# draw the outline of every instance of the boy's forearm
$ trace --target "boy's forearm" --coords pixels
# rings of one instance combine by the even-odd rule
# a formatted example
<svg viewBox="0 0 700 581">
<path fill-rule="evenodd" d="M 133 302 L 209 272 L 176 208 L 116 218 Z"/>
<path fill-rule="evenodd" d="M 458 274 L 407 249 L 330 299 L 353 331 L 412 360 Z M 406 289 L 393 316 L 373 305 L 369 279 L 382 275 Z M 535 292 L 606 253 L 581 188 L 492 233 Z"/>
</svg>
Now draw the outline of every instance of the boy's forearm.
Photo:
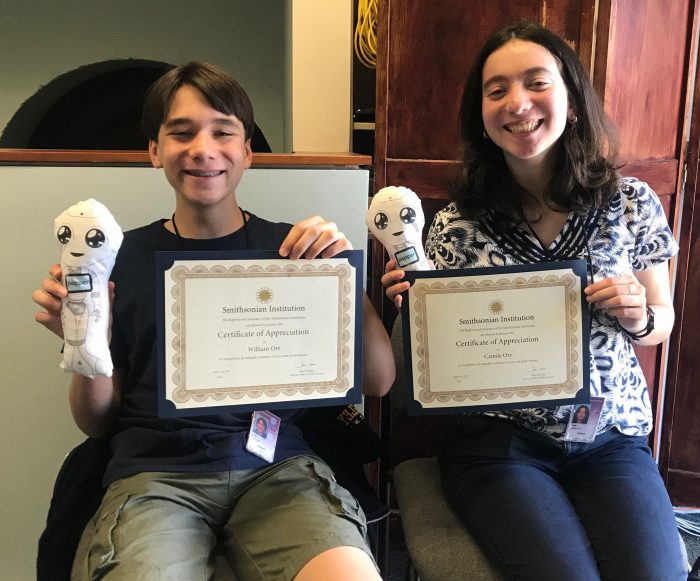
<svg viewBox="0 0 700 581">
<path fill-rule="evenodd" d="M 395 365 L 392 351 L 391 342 L 379 317 L 366 294 L 365 293 L 363 303 L 363 394 L 380 397 L 388 392 L 395 378 Z"/>
<path fill-rule="evenodd" d="M 120 399 L 119 377 L 116 371 L 112 377 L 98 376 L 89 378 L 75 373 L 71 382 L 69 397 L 71 410 L 74 420 L 81 431 L 91 437 L 98 437 L 107 433 L 112 429 L 116 422 Z"/>
</svg>

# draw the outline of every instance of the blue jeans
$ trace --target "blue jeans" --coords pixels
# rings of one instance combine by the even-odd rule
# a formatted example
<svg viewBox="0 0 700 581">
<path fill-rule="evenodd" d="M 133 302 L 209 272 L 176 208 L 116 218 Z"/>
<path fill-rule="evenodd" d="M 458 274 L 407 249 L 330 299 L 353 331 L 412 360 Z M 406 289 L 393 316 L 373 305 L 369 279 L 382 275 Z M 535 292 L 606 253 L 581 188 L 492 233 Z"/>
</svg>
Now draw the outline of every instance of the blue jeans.
<svg viewBox="0 0 700 581">
<path fill-rule="evenodd" d="M 509 579 L 568 581 L 581 580 L 633 580 L 686 581 L 687 574 L 671 503 L 644 437 L 629 437 L 612 430 L 597 437 L 593 443 L 558 442 L 540 434 L 519 428 L 508 421 L 478 416 L 463 416 L 457 421 L 441 461 L 444 490 L 448 501 L 482 549 Z"/>
</svg>

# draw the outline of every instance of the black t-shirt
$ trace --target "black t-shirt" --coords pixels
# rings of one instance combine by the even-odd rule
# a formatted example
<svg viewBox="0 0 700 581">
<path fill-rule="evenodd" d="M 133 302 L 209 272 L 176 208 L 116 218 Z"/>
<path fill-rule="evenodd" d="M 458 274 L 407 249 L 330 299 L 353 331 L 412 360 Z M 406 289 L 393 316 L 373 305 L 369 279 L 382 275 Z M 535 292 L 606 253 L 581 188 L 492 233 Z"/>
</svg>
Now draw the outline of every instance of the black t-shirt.
<svg viewBox="0 0 700 581">
<path fill-rule="evenodd" d="M 105 486 L 117 479 L 145 471 L 204 472 L 253 468 L 265 465 L 265 461 L 246 451 L 245 444 L 251 420 L 251 413 L 224 413 L 216 415 L 163 419 L 157 418 L 155 251 L 183 250 L 183 241 L 164 227 L 165 219 L 125 233 L 112 275 L 115 285 L 111 350 L 114 366 L 124 374 L 121 408 L 117 431 L 111 441 L 112 456 L 104 478 Z M 188 239 L 184 241 L 186 250 L 277 250 L 291 228 L 289 224 L 268 222 L 251 214 L 245 228 L 221 238 L 202 240 Z M 275 463 L 295 455 L 312 453 L 295 422 L 302 416 L 303 410 L 275 410 L 282 421 L 275 454 Z"/>
</svg>

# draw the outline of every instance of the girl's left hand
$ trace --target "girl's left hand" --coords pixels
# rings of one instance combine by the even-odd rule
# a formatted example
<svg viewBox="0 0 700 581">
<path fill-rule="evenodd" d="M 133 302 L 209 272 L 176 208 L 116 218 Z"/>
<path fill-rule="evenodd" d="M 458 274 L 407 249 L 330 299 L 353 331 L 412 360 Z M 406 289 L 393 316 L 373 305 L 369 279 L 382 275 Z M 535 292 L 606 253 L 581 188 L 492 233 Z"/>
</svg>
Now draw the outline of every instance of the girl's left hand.
<svg viewBox="0 0 700 581">
<path fill-rule="evenodd" d="M 647 306 L 646 289 L 633 274 L 630 273 L 619 277 L 610 277 L 587 286 L 584 290 L 587 301 L 602 310 L 606 310 L 609 315 L 616 317 L 621 325 L 630 332 L 637 332 L 645 328 L 647 321 Z"/>
</svg>

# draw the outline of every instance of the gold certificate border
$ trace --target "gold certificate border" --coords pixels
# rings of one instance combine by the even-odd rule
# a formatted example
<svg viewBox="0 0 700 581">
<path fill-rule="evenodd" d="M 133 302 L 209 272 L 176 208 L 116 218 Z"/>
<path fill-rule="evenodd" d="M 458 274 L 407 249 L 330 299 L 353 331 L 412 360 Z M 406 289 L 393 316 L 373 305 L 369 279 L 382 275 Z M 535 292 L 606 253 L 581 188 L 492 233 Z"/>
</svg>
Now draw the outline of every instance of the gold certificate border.
<svg viewBox="0 0 700 581">
<path fill-rule="evenodd" d="M 254 400 L 262 397 L 275 398 L 286 396 L 326 394 L 332 391 L 343 395 L 350 387 L 348 373 L 351 368 L 350 359 L 355 344 L 351 340 L 350 327 L 354 320 L 351 296 L 353 288 L 351 281 L 353 268 L 345 263 L 336 265 L 288 264 L 283 267 L 276 264 L 266 265 L 253 263 L 245 266 L 241 265 L 226 266 L 197 264 L 191 267 L 176 264 L 170 271 L 172 281 L 171 294 L 174 301 L 171 306 L 173 339 L 171 345 L 175 352 L 172 359 L 174 370 L 171 376 L 172 387 L 170 399 L 178 405 L 192 401 L 200 403 L 210 401 L 220 405 L 225 399 L 239 400 L 246 396 Z M 272 278 L 291 277 L 338 277 L 338 326 L 337 349 L 338 357 L 335 380 L 323 382 L 306 382 L 302 385 L 293 383 L 272 385 L 261 388 L 257 385 L 222 388 L 200 389 L 188 389 L 186 382 L 187 351 L 186 326 L 186 280 L 200 278 Z"/>
<path fill-rule="evenodd" d="M 579 279 L 573 274 L 555 275 L 518 275 L 511 278 L 501 275 L 495 279 L 486 278 L 479 281 L 469 280 L 461 282 L 453 280 L 448 282 L 416 280 L 413 286 L 414 300 L 414 318 L 411 324 L 418 330 L 411 335 L 414 342 L 413 357 L 417 357 L 418 376 L 414 380 L 414 394 L 418 387 L 418 400 L 424 404 L 487 404 L 507 403 L 515 398 L 526 399 L 548 395 L 552 398 L 575 395 L 581 387 L 579 362 L 581 358 L 577 321 L 582 321 L 578 289 Z M 425 298 L 429 295 L 453 293 L 486 292 L 517 289 L 542 288 L 548 287 L 565 287 L 565 308 L 568 315 L 565 323 L 567 366 L 567 376 L 564 382 L 523 387 L 463 390 L 446 392 L 434 391 L 430 384 L 430 347 L 427 337 L 429 323 L 426 311 L 427 307 Z"/>
</svg>

